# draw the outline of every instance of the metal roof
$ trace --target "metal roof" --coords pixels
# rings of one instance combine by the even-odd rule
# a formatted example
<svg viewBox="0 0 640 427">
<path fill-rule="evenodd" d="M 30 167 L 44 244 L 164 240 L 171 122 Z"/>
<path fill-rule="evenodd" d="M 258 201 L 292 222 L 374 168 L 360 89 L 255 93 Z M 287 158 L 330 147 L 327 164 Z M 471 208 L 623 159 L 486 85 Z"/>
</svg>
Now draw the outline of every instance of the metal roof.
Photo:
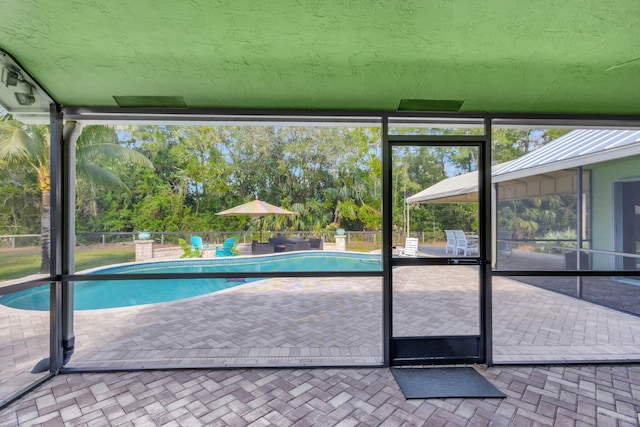
<svg viewBox="0 0 640 427">
<path fill-rule="evenodd" d="M 519 179 L 521 183 L 539 180 L 556 180 L 565 178 L 567 169 L 640 154 L 640 130 L 615 130 L 577 129 L 514 161 L 492 166 L 492 181 L 496 183 Z M 477 201 L 478 179 L 476 171 L 443 180 L 406 199 L 406 203 L 417 203 L 436 202 L 440 203 Z M 554 191 L 557 192 L 557 186 L 553 185 Z M 573 186 L 568 187 L 572 192 Z"/>
<path fill-rule="evenodd" d="M 511 179 L 580 166 L 611 160 L 636 154 L 640 154 L 640 131 L 634 130 L 615 130 L 577 129 L 526 155 L 508 164 L 496 169 L 492 174 L 494 182 L 501 182 Z"/>
</svg>

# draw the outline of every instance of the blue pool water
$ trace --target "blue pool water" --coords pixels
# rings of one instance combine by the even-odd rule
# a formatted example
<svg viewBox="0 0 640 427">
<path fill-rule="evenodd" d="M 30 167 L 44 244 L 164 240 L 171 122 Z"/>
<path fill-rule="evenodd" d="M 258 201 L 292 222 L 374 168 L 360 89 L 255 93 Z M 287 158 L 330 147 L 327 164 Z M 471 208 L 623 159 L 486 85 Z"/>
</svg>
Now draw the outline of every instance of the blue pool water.
<svg viewBox="0 0 640 427">
<path fill-rule="evenodd" d="M 199 272 L 285 272 L 308 271 L 380 271 L 382 268 L 380 255 L 344 253 L 311 252 L 259 257 L 246 257 L 169 261 L 109 267 L 94 271 L 90 274 L 125 274 Z M 86 310 L 111 308 L 158 303 L 192 297 L 218 291 L 260 279 L 256 278 L 236 279 L 190 279 L 144 280 L 129 281 L 124 280 L 76 282 L 74 289 L 74 304 L 76 310 Z M 49 310 L 49 284 L 0 297 L 0 304 L 14 308 L 30 310 Z"/>
</svg>

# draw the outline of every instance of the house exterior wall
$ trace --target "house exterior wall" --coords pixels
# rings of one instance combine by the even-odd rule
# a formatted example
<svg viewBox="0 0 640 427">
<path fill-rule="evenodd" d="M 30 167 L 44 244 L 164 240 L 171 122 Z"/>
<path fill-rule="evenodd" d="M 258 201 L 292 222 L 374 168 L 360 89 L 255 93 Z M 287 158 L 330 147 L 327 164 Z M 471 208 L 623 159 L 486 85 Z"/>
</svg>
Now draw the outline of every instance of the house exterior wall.
<svg viewBox="0 0 640 427">
<path fill-rule="evenodd" d="M 616 242 L 614 182 L 640 180 L 640 156 L 633 156 L 627 158 L 614 160 L 584 167 L 592 170 L 592 199 L 591 204 L 592 218 L 591 222 L 592 242 L 592 249 L 613 251 L 617 250 Z M 606 270 L 615 269 L 614 257 L 600 254 L 592 254 L 593 270 Z"/>
</svg>

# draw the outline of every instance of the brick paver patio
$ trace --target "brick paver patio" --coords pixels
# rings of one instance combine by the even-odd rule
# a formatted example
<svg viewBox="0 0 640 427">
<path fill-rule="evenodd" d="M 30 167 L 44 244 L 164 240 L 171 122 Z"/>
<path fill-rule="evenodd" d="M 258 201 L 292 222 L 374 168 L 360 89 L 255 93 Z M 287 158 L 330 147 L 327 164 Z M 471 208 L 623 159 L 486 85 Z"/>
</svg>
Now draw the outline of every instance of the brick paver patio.
<svg viewBox="0 0 640 427">
<path fill-rule="evenodd" d="M 61 375 L 1 413 L 1 425 L 57 424 L 117 425 L 121 424 L 172 425 L 395 425 L 486 425 L 492 420 L 496 425 L 607 425 L 637 425 L 636 403 L 640 398 L 640 367 L 490 368 L 481 372 L 509 396 L 506 400 L 451 399 L 405 402 L 388 370 L 377 368 L 355 369 L 323 369 L 158 371 L 141 373 Z M 382 363 L 381 279 L 375 278 L 282 278 L 250 283 L 213 294 L 167 303 L 107 310 L 77 311 L 76 316 L 77 349 L 68 367 L 204 367 L 374 365 Z M 494 280 L 494 357 L 497 362 L 552 360 L 640 360 L 640 318 L 498 276 Z M 394 335 L 434 335 L 478 333 L 477 271 L 472 267 L 432 267 L 394 269 Z M 2 397 L 36 379 L 29 371 L 48 351 L 48 314 L 0 307 L 1 362 L 0 387 Z"/>
<path fill-rule="evenodd" d="M 636 426 L 640 421 L 638 417 L 640 397 L 640 366 L 527 367 L 495 367 L 478 371 L 508 396 L 504 399 L 425 399 L 405 400 L 388 369 L 378 368 L 354 369 L 280 369 L 155 371 L 141 372 L 60 375 L 0 413 L 0 426 L 62 425 L 113 426 L 127 425 L 148 426 L 455 426 Z"/>
</svg>

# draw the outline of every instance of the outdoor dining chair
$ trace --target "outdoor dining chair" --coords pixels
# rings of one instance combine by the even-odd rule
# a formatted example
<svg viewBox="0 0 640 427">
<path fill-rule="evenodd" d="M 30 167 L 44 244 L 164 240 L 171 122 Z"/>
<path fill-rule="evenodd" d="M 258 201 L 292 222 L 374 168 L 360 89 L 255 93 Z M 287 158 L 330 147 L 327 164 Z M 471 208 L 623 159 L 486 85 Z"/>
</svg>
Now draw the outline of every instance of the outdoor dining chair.
<svg viewBox="0 0 640 427">
<path fill-rule="evenodd" d="M 453 230 L 456 238 L 456 242 L 455 255 L 461 253 L 465 256 L 467 256 L 474 252 L 477 253 L 479 249 L 478 241 L 464 234 L 463 230 Z"/>
<path fill-rule="evenodd" d="M 453 230 L 443 230 L 445 231 L 446 239 L 445 254 L 449 253 L 449 249 L 451 249 L 451 253 L 455 254 L 457 253 L 456 248 L 456 238 L 454 233 Z"/>
</svg>

